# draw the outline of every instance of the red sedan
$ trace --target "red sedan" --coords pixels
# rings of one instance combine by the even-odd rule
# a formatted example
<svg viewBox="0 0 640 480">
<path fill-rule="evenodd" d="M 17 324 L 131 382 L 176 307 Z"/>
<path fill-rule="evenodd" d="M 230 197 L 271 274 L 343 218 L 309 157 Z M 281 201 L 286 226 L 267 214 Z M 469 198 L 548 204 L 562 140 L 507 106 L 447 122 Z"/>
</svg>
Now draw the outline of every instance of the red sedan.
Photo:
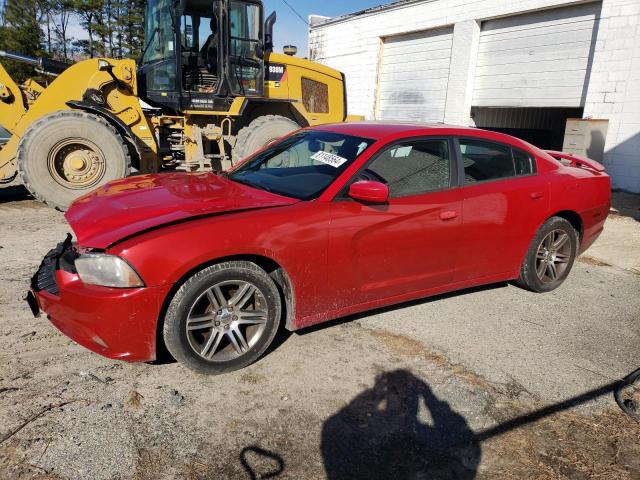
<svg viewBox="0 0 640 480">
<path fill-rule="evenodd" d="M 68 239 L 47 255 L 33 280 L 29 301 L 35 313 L 42 309 L 57 328 L 82 345 L 107 357 L 133 361 L 153 361 L 161 340 L 177 360 L 199 372 L 218 373 L 241 368 L 259 359 L 273 339 L 280 325 L 295 330 L 356 312 L 492 282 L 511 281 L 536 292 L 552 291 L 565 280 L 577 255 L 589 247 L 602 231 L 609 209 L 610 181 L 602 166 L 592 160 L 543 151 L 511 136 L 471 128 L 357 123 L 305 128 L 268 146 L 226 174 L 183 173 L 142 176 L 113 182 L 76 201 L 66 215 L 78 241 Z"/>
</svg>

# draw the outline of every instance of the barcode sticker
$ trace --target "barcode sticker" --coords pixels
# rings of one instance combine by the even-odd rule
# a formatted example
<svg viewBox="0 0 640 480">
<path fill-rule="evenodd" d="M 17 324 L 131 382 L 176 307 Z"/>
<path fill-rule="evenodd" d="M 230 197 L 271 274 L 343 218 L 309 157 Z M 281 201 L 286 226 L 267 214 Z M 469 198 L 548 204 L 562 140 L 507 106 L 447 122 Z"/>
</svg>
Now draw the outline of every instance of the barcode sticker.
<svg viewBox="0 0 640 480">
<path fill-rule="evenodd" d="M 346 158 L 330 153 L 323 151 L 319 151 L 315 153 L 315 154 L 311 156 L 312 159 L 331 166 L 337 168 L 344 164 L 347 160 Z"/>
</svg>

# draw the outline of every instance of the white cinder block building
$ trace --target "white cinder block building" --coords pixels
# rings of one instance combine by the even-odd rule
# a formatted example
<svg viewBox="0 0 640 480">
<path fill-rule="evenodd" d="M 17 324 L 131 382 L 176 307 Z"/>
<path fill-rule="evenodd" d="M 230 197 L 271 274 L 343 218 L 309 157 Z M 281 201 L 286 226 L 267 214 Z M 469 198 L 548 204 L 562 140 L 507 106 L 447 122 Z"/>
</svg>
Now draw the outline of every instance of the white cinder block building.
<svg viewBox="0 0 640 480">
<path fill-rule="evenodd" d="M 309 57 L 344 72 L 347 79 L 349 113 L 365 115 L 368 119 L 440 122 L 499 130 L 521 137 L 543 148 L 560 149 L 602 160 L 611 176 L 614 188 L 640 193 L 640 0 L 605 0 L 593 1 L 551 0 L 416 0 L 399 2 L 335 18 L 310 16 Z"/>
</svg>

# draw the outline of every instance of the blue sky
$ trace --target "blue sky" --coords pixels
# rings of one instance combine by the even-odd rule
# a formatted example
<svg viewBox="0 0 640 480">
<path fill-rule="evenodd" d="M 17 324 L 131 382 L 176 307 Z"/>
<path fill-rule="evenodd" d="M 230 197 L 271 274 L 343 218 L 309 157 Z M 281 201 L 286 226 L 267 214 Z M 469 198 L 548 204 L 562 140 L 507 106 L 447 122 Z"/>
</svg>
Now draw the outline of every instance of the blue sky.
<svg viewBox="0 0 640 480">
<path fill-rule="evenodd" d="M 290 44 L 298 46 L 300 56 L 306 55 L 307 49 L 307 38 L 308 34 L 307 27 L 291 10 L 282 0 L 264 0 L 265 16 L 275 10 L 278 17 L 274 33 L 276 50 L 281 51 L 283 45 Z M 383 4 L 392 3 L 392 1 L 370 0 L 342 1 L 338 0 L 287 0 L 305 20 L 311 14 L 333 17 L 362 10 L 371 7 Z"/>
</svg>

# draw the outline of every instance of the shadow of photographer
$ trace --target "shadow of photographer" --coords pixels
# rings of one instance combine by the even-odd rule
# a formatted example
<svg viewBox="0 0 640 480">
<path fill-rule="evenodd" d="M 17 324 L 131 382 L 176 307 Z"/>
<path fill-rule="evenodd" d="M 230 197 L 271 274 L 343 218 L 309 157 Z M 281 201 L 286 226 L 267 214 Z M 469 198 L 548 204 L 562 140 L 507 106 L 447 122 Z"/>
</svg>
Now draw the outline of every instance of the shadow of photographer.
<svg viewBox="0 0 640 480">
<path fill-rule="evenodd" d="M 480 443 L 462 415 L 452 410 L 448 403 L 439 400 L 425 383 L 407 370 L 396 370 L 379 375 L 374 386 L 355 397 L 349 404 L 327 420 L 323 425 L 321 450 L 328 479 L 451 479 L 474 479 L 481 457 Z"/>
</svg>

